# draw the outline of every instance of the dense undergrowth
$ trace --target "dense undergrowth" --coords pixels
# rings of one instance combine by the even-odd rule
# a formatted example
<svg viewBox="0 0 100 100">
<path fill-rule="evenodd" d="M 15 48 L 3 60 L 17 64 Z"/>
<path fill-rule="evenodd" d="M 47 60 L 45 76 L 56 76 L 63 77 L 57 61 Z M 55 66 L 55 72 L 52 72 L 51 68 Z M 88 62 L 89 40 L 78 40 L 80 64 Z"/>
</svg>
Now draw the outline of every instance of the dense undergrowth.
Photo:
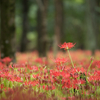
<svg viewBox="0 0 100 100">
<path fill-rule="evenodd" d="M 59 52 L 56 59 L 53 58 L 53 53 L 51 52 L 48 53 L 48 57 L 46 58 L 40 58 L 38 57 L 38 53 L 35 51 L 31 53 L 26 53 L 20 54 L 22 53 L 16 53 L 17 61 L 17 63 L 11 63 L 12 59 L 8 57 L 1 59 L 0 66 L 0 100 L 99 100 L 100 98 L 100 59 L 99 61 L 100 56 L 100 52 L 96 51 L 94 58 L 90 56 L 92 55 L 90 51 L 83 51 L 79 50 L 75 51 L 70 51 L 69 53 L 69 49 L 73 47 L 76 44 L 69 43 L 65 43 L 59 47 L 62 48 L 60 49 L 64 48 L 66 52 Z"/>
</svg>

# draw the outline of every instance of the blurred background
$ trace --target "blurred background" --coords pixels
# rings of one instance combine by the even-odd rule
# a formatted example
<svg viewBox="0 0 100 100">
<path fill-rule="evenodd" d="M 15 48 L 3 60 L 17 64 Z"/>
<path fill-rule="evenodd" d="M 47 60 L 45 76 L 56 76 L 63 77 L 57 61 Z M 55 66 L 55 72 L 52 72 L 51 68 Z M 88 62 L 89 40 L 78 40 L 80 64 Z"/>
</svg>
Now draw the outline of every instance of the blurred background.
<svg viewBox="0 0 100 100">
<path fill-rule="evenodd" d="M 93 55 L 95 51 L 95 50 L 100 49 L 100 0 L 0 0 L 0 40 L 1 58 L 6 57 L 6 56 L 13 57 L 16 51 L 17 52 L 24 52 L 37 50 L 39 52 L 39 56 L 46 56 L 46 52 L 49 51 L 54 51 L 55 56 L 56 54 L 59 49 L 58 45 L 63 43 L 65 42 L 69 42 L 76 43 L 75 47 L 72 49 L 76 50 L 78 49 L 87 50 L 91 50 Z"/>
</svg>

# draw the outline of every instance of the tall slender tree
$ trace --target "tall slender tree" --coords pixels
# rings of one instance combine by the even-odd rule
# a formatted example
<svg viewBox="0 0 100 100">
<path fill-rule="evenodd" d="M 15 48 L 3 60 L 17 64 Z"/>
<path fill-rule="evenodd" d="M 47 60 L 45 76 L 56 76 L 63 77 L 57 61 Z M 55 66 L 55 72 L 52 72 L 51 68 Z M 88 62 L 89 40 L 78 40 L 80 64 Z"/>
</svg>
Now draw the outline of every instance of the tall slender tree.
<svg viewBox="0 0 100 100">
<path fill-rule="evenodd" d="M 28 0 L 22 0 L 23 10 L 22 9 L 23 14 L 22 19 L 22 33 L 21 40 L 20 51 L 23 52 L 26 50 L 27 43 L 27 39 L 28 27 L 28 11 L 29 9 Z"/>
<path fill-rule="evenodd" d="M 64 24 L 63 26 L 64 22 L 64 14 L 63 10 L 64 12 L 63 7 L 64 7 L 63 4 L 63 0 L 55 0 L 55 29 L 54 42 L 54 56 L 56 56 L 58 49 L 58 44 L 60 44 L 63 36 L 64 35 L 63 30 Z"/>
<path fill-rule="evenodd" d="M 99 35 L 100 31 L 100 27 L 99 29 L 100 25 L 100 0 L 96 0 L 96 13 L 97 19 L 97 23 L 98 33 L 97 31 L 96 37 L 98 48 L 96 49 L 100 49 L 100 33 Z"/>
<path fill-rule="evenodd" d="M 86 44 L 88 49 L 92 50 L 92 54 L 94 55 L 94 53 L 98 46 L 97 40 L 99 29 L 98 31 L 99 27 L 98 29 L 97 15 L 96 9 L 97 5 L 96 4 L 96 0 L 86 0 L 87 8 L 87 31 L 88 29 L 86 36 L 87 34 L 87 40 Z"/>
<path fill-rule="evenodd" d="M 14 43 L 15 37 L 15 0 L 0 0 L 1 2 L 1 58 L 7 57 L 8 56 L 14 58 L 15 52 L 15 43 L 14 45 L 15 41 Z"/>
<path fill-rule="evenodd" d="M 47 31 L 47 14 L 48 0 L 36 0 L 39 7 L 37 13 L 37 25 L 38 39 L 38 48 L 39 56 L 42 57 L 46 57 L 47 47 L 48 42 Z"/>
<path fill-rule="evenodd" d="M 0 61 L 1 59 L 1 0 L 0 2 Z"/>
</svg>

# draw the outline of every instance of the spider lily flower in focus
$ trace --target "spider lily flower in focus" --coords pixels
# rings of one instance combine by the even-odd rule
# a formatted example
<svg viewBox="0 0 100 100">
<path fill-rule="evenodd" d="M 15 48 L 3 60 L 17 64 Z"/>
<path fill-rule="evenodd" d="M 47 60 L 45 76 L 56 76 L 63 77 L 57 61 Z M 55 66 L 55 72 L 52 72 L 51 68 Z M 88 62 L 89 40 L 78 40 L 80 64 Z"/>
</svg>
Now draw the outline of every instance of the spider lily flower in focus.
<svg viewBox="0 0 100 100">
<path fill-rule="evenodd" d="M 75 47 L 73 46 L 77 43 L 72 44 L 74 43 L 68 42 L 69 43 L 64 42 L 63 44 L 59 46 L 61 50 L 63 47 L 65 50 L 70 49 L 73 47 Z"/>
<path fill-rule="evenodd" d="M 74 69 L 74 66 L 71 56 L 69 52 L 69 48 L 70 50 L 73 46 L 74 48 L 74 45 L 77 43 L 74 44 L 70 42 L 66 43 L 65 41 L 63 44 L 59 46 L 61 50 L 63 47 L 65 51 L 66 49 L 68 51 L 69 57 L 71 61 L 71 62 Z"/>
</svg>

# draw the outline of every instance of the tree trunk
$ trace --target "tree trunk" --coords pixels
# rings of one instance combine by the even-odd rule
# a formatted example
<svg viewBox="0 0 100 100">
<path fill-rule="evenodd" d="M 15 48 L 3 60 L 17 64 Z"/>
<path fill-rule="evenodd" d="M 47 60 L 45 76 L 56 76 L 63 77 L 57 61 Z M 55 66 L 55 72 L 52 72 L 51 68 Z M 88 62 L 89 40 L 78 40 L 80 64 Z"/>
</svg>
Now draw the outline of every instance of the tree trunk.
<svg viewBox="0 0 100 100">
<path fill-rule="evenodd" d="M 47 35 L 47 10 L 48 0 L 40 0 L 39 3 L 41 3 L 43 5 L 41 9 L 41 7 L 39 4 L 39 7 L 37 15 L 37 24 L 38 38 L 38 48 L 39 56 L 42 57 L 46 57 L 47 47 L 48 40 Z"/>
<path fill-rule="evenodd" d="M 98 46 L 97 49 L 100 49 L 100 33 L 99 35 L 100 31 L 100 27 L 99 29 L 100 25 L 100 0 L 96 0 L 96 11 L 97 19 L 97 23 L 98 33 L 96 34 L 97 46 Z"/>
<path fill-rule="evenodd" d="M 20 51 L 23 52 L 26 50 L 27 42 L 27 36 L 26 38 L 28 31 L 28 8 L 29 10 L 28 4 L 28 0 L 22 0 L 23 8 L 23 14 L 22 21 L 23 19 L 22 26 L 23 30 L 21 40 Z"/>
<path fill-rule="evenodd" d="M 0 2 L 0 61 L 1 59 L 1 0 Z"/>
<path fill-rule="evenodd" d="M 87 34 L 87 42 L 86 40 L 87 49 L 93 50 L 92 51 L 92 55 L 94 55 L 95 50 L 96 50 L 98 45 L 97 40 L 96 34 L 97 36 L 99 31 L 98 30 L 97 18 L 96 7 L 96 0 L 86 0 L 87 6 L 87 31 L 88 29 L 86 36 Z"/>
<path fill-rule="evenodd" d="M 15 0 L 1 0 L 1 58 L 7 57 L 8 56 L 12 58 L 16 57 L 14 56 L 15 54 L 15 43 L 14 45 L 15 41 L 13 40 L 15 40 L 14 36 L 15 38 Z"/>
<path fill-rule="evenodd" d="M 62 40 L 63 34 L 64 36 L 63 29 L 64 24 L 63 26 L 64 22 L 64 17 L 63 13 L 64 15 L 63 10 L 63 0 L 55 0 L 55 29 L 54 42 L 54 47 L 53 45 L 54 51 L 54 56 L 55 58 L 59 47 L 58 46 L 61 42 Z"/>
</svg>

